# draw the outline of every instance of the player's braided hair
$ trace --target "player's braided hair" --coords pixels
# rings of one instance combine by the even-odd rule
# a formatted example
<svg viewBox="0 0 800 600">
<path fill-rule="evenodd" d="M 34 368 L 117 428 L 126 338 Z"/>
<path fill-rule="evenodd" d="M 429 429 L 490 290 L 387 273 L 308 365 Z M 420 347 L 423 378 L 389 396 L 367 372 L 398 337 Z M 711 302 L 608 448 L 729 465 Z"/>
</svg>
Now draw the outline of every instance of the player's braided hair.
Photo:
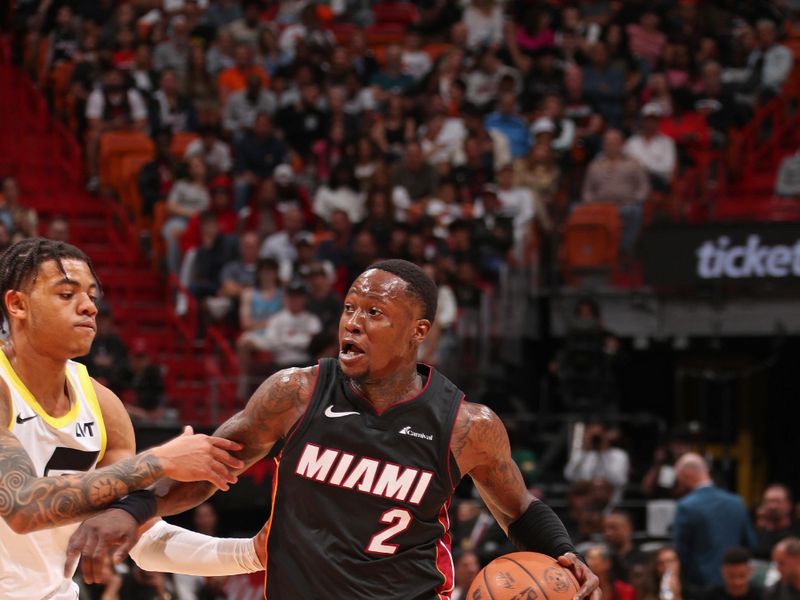
<svg viewBox="0 0 800 600">
<path fill-rule="evenodd" d="M 0 308 L 6 324 L 10 322 L 5 299 L 6 292 L 12 290 L 19 290 L 29 282 L 34 282 L 38 274 L 40 266 L 47 261 L 53 260 L 61 272 L 66 276 L 66 272 L 61 261 L 65 259 L 75 259 L 85 262 L 99 287 L 100 282 L 88 257 L 82 250 L 68 243 L 37 237 L 24 239 L 15 243 L 5 250 L 0 258 Z"/>
<path fill-rule="evenodd" d="M 413 296 L 423 306 L 423 318 L 433 323 L 436 315 L 438 300 L 438 290 L 435 282 L 418 265 L 402 259 L 389 259 L 374 263 L 368 268 L 382 270 L 393 274 L 404 280 L 407 284 L 407 292 Z"/>
</svg>

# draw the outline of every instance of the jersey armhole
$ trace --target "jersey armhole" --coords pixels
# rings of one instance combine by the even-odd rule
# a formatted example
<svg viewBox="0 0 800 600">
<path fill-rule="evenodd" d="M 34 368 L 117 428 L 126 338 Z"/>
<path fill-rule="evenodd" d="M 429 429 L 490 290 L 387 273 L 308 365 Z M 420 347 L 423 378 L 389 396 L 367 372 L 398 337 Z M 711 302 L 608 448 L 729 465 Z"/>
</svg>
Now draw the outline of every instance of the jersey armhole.
<svg viewBox="0 0 800 600">
<path fill-rule="evenodd" d="M 447 447 L 445 468 L 449 479 L 451 491 L 455 489 L 462 477 L 457 461 L 452 451 L 452 440 L 459 412 L 465 399 L 465 395 L 462 393 L 458 401 L 454 403 L 453 413 L 450 419 L 450 433 Z"/>
</svg>

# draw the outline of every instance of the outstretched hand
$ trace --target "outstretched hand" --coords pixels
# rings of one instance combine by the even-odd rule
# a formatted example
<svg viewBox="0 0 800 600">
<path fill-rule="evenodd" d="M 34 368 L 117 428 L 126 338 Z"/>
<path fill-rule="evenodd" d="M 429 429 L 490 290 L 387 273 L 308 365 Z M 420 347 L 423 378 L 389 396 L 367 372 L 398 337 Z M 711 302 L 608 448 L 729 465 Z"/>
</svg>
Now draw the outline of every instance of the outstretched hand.
<svg viewBox="0 0 800 600">
<path fill-rule="evenodd" d="M 69 539 L 64 575 L 70 578 L 75 570 L 77 561 L 82 557 L 81 566 L 84 582 L 89 583 L 104 583 L 113 570 L 113 566 L 123 561 L 138 539 L 139 524 L 127 511 L 120 509 L 109 509 L 84 521 Z"/>
<path fill-rule="evenodd" d="M 569 552 L 557 558 L 558 563 L 562 566 L 569 569 L 575 577 L 578 583 L 581 587 L 575 596 L 575 600 L 589 599 L 592 600 L 601 600 L 602 596 L 599 586 L 599 579 L 586 564 L 579 560 L 574 553 Z"/>
</svg>

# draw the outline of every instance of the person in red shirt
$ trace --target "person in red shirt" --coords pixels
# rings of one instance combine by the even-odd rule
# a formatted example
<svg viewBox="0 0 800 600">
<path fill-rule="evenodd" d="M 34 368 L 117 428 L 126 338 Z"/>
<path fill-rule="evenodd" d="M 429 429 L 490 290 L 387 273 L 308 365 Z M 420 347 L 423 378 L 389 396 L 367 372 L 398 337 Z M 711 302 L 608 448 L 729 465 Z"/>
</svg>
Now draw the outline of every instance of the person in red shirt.
<svg viewBox="0 0 800 600">
<path fill-rule="evenodd" d="M 231 205 L 231 182 L 227 176 L 221 175 L 212 179 L 209 185 L 209 189 L 211 197 L 210 210 L 216 214 L 220 234 L 227 235 L 235 233 L 238 222 L 238 217 Z M 181 247 L 183 252 L 198 246 L 201 240 L 200 221 L 200 213 L 190 219 L 186 229 L 181 237 Z"/>
<path fill-rule="evenodd" d="M 682 166 L 704 166 L 709 161 L 710 139 L 710 131 L 704 115 L 694 110 L 693 94 L 686 88 L 677 88 L 672 94 L 673 115 L 662 120 L 659 127 L 661 133 L 673 139 L 677 145 L 679 161 Z"/>
</svg>

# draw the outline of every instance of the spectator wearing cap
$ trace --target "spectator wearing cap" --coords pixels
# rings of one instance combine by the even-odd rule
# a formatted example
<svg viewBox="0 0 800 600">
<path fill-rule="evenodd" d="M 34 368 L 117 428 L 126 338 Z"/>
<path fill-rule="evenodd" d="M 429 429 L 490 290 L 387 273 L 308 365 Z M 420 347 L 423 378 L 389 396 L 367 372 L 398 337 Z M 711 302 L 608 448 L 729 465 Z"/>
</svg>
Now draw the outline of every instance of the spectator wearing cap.
<svg viewBox="0 0 800 600">
<path fill-rule="evenodd" d="M 498 131 L 504 135 L 508 141 L 513 159 L 521 158 L 527 154 L 530 144 L 530 137 L 527 125 L 522 117 L 518 115 L 516 107 L 516 97 L 513 91 L 501 92 L 498 98 L 497 110 L 486 117 L 483 123 L 487 129 Z"/>
<path fill-rule="evenodd" d="M 248 132 L 241 141 L 235 145 L 234 159 L 235 187 L 235 208 L 239 210 L 247 205 L 250 193 L 253 187 L 259 185 L 262 180 L 272 176 L 275 167 L 284 162 L 287 154 L 286 147 L 283 141 L 274 134 L 272 120 L 268 113 L 258 113 L 255 119 L 252 132 Z"/>
<path fill-rule="evenodd" d="M 244 381 L 240 380 L 240 398 L 245 398 L 249 387 L 248 377 L 252 368 L 252 355 L 253 351 L 270 352 L 272 361 L 268 369 L 272 372 L 287 367 L 308 365 L 312 359 L 309 352 L 309 346 L 312 338 L 322 330 L 322 324 L 317 316 L 307 311 L 305 307 L 307 295 L 306 289 L 302 281 L 296 281 L 289 284 L 284 295 L 284 307 L 270 318 L 263 330 L 249 332 L 241 336 L 237 345 Z"/>
<path fill-rule="evenodd" d="M 218 128 L 212 125 L 206 125 L 200 128 L 200 137 L 190 142 L 186 148 L 184 155 L 184 160 L 187 160 L 193 156 L 201 156 L 208 166 L 213 175 L 223 175 L 229 172 L 232 167 L 232 159 L 230 146 L 220 138 Z"/>
<path fill-rule="evenodd" d="M 588 50 L 590 64 L 583 68 L 583 92 L 606 122 L 613 126 L 619 126 L 622 116 L 623 99 L 625 92 L 625 74 L 622 68 L 609 60 L 609 54 L 607 46 L 602 42 L 598 42 L 591 45 Z"/>
<path fill-rule="evenodd" d="M 677 164 L 677 156 L 675 143 L 671 138 L 659 132 L 659 122 L 663 115 L 661 105 L 654 103 L 648 103 L 641 110 L 641 127 L 639 132 L 631 136 L 624 145 L 624 152 L 627 157 L 638 161 L 646 170 L 650 178 L 650 183 L 653 189 L 664 192 L 669 192 Z"/>
<path fill-rule="evenodd" d="M 220 105 L 225 106 L 230 95 L 247 87 L 248 76 L 253 75 L 258 77 L 261 82 L 262 87 L 267 87 L 269 83 L 269 77 L 264 69 L 259 65 L 255 64 L 253 57 L 253 50 L 250 45 L 243 43 L 238 43 L 234 51 L 234 65 L 223 70 L 218 77 L 218 87 L 220 95 Z"/>
<path fill-rule="evenodd" d="M 169 35 L 155 47 L 153 54 L 153 65 L 156 71 L 160 72 L 166 69 L 173 69 L 181 75 L 185 74 L 188 65 L 189 51 L 189 33 L 187 20 L 184 16 L 178 15 L 172 18 L 169 30 Z"/>
<path fill-rule="evenodd" d="M 646 172 L 636 160 L 626 157 L 623 153 L 624 138 L 621 131 L 609 128 L 603 136 L 603 152 L 590 163 L 584 180 L 582 193 L 584 202 L 603 202 L 617 204 L 623 227 L 620 245 L 623 252 L 632 253 L 641 226 L 642 214 L 642 204 L 650 192 L 649 180 Z"/>
<path fill-rule="evenodd" d="M 751 560 L 752 556 L 746 548 L 735 547 L 727 549 L 723 555 L 721 571 L 722 584 L 710 588 L 705 594 L 703 600 L 763 600 L 765 591 L 751 582 L 753 571 Z"/>
<path fill-rule="evenodd" d="M 233 137 L 234 141 L 239 141 L 245 135 L 245 131 L 253 128 L 257 115 L 261 113 L 272 115 L 276 111 L 277 103 L 274 93 L 264 88 L 260 76 L 255 73 L 251 73 L 247 76 L 245 89 L 234 92 L 230 95 L 223 109 L 223 127 Z"/>
<path fill-rule="evenodd" d="M 129 361 L 129 368 L 122 397 L 125 401 L 125 407 L 134 421 L 138 423 L 155 424 L 162 423 L 164 403 L 164 386 L 162 372 L 160 366 L 152 362 L 152 358 L 147 342 L 144 338 L 134 338 L 130 346 Z"/>
<path fill-rule="evenodd" d="M 201 157 L 194 157 L 188 161 L 188 178 L 178 180 L 172 187 L 166 202 L 167 219 L 162 229 L 162 235 L 165 240 L 167 248 L 167 264 L 170 272 L 177 273 L 180 267 L 181 255 L 180 239 L 192 217 L 208 209 L 211 200 L 206 180 L 207 170 L 205 163 Z"/>
</svg>

